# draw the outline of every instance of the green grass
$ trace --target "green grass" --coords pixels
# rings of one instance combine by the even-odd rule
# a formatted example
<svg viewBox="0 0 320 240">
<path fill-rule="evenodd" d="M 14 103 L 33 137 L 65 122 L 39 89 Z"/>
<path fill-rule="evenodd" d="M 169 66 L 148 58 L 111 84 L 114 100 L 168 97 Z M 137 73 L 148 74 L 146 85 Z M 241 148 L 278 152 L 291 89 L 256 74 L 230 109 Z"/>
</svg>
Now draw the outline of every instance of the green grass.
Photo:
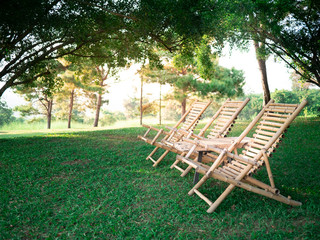
<svg viewBox="0 0 320 240">
<path fill-rule="evenodd" d="M 89 131 L 103 130 L 110 129 L 115 129 L 133 127 L 140 127 L 139 119 L 129 119 L 131 120 L 120 121 L 108 126 L 100 126 L 96 128 L 92 127 L 92 124 L 88 124 L 73 122 L 70 129 L 67 128 L 67 121 L 52 121 L 51 129 L 47 129 L 46 123 L 42 122 L 25 123 L 17 122 L 13 122 L 9 124 L 0 127 L 0 138 L 24 137 L 41 136 L 45 136 L 49 134 L 58 133 L 74 132 Z M 158 119 L 152 118 L 144 118 L 143 123 L 146 124 L 150 124 L 155 125 L 158 121 Z M 163 127 L 166 125 L 171 125 L 174 124 L 170 121 L 163 121 Z"/>
<path fill-rule="evenodd" d="M 41 136 L 1 138 L 0 163 L 0 239 L 129 239 L 320 239 L 320 121 L 302 119 L 296 120 L 288 130 L 281 146 L 271 159 L 271 163 L 276 185 L 283 195 L 288 195 L 304 204 L 300 207 L 292 207 L 241 189 L 235 189 L 213 214 L 206 213 L 208 205 L 197 196 L 188 196 L 187 192 L 192 188 L 192 173 L 181 179 L 178 171 L 169 169 L 175 157 L 171 153 L 157 168 L 153 168 L 151 162 L 144 159 L 154 147 L 140 141 L 135 137 L 145 131 L 141 127 L 92 131 L 51 133 Z M 210 179 L 201 189 L 212 199 L 217 198 L 226 185 Z M 236 136 L 243 130 L 247 123 L 239 122 L 231 135 Z M 267 181 L 267 172 L 263 169 L 256 175 L 259 179 Z"/>
</svg>

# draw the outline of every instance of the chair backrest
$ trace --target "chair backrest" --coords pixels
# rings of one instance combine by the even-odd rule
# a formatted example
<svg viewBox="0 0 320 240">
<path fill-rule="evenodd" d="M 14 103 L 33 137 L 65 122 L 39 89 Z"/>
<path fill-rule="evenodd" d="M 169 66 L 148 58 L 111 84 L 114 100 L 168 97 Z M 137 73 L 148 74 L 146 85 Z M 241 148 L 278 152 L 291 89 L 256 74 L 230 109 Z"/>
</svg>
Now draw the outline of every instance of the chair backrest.
<svg viewBox="0 0 320 240">
<path fill-rule="evenodd" d="M 193 131 L 195 127 L 196 127 L 204 112 L 211 103 L 213 101 L 203 102 L 196 100 L 197 101 L 193 102 L 189 108 L 176 125 L 175 128 L 180 128 L 187 131 Z M 180 125 L 181 123 L 181 127 Z"/>
<path fill-rule="evenodd" d="M 227 136 L 236 120 L 238 115 L 249 101 L 251 99 L 247 98 L 243 101 L 232 101 L 229 99 L 223 104 L 210 121 L 198 135 L 202 136 L 209 126 L 207 126 L 213 123 L 213 127 L 210 131 L 206 138 L 212 139 L 213 138 L 222 138 L 226 136 Z"/>
<path fill-rule="evenodd" d="M 259 166 L 255 166 L 250 172 L 251 173 L 255 171 L 258 167 L 262 165 L 264 160 L 263 154 L 264 150 L 266 154 L 269 158 L 272 152 L 274 152 L 284 135 L 283 135 L 285 131 L 307 103 L 306 99 L 300 103 L 302 104 L 288 104 L 274 103 L 272 99 L 263 109 L 259 114 L 256 123 L 257 126 L 252 140 L 245 148 L 240 156 L 245 158 L 257 160 L 259 162 Z"/>
</svg>

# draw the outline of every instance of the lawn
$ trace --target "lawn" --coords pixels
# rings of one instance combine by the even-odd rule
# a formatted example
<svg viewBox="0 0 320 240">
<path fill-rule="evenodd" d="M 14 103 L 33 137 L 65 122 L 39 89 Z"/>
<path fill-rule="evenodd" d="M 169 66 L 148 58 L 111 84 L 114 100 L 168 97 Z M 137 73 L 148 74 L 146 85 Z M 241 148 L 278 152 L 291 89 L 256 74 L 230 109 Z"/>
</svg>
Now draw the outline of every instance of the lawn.
<svg viewBox="0 0 320 240">
<path fill-rule="evenodd" d="M 151 162 L 144 159 L 154 147 L 136 139 L 145 130 L 139 127 L 93 131 L 51 133 L 46 135 L 2 138 L 0 154 L 0 239 L 92 239 L 275 239 L 320 239 L 320 121 L 316 119 L 296 119 L 289 129 L 280 147 L 270 160 L 276 185 L 283 195 L 288 195 L 304 204 L 300 207 L 294 207 L 239 189 L 234 190 L 212 215 L 205 212 L 209 205 L 196 196 L 188 196 L 187 192 L 192 188 L 192 173 L 181 179 L 178 171 L 168 169 L 175 158 L 173 154 L 169 155 L 157 168 L 153 168 Z M 203 190 L 212 199 L 217 198 L 226 185 L 212 180 L 203 185 Z M 240 122 L 230 135 L 236 136 L 246 127 L 246 122 Z M 263 169 L 258 173 L 257 178 L 267 181 L 267 172 Z"/>
</svg>

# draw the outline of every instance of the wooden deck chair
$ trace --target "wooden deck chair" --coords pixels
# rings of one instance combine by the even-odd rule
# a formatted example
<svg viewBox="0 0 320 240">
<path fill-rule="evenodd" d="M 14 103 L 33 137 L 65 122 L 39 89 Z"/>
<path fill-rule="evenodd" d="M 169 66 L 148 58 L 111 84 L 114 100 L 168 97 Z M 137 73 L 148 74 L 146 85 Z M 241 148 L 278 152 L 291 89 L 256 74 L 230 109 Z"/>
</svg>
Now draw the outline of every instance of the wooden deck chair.
<svg viewBox="0 0 320 240">
<path fill-rule="evenodd" d="M 226 101 L 200 132 L 197 136 L 195 133 L 194 135 L 192 131 L 187 131 L 183 128 L 177 129 L 171 128 L 172 132 L 160 141 L 155 141 L 154 140 L 157 136 L 153 139 L 149 139 L 145 138 L 150 144 L 153 141 L 153 143 L 156 147 L 154 151 L 156 151 L 160 148 L 166 150 L 156 161 L 151 158 L 155 167 L 169 152 L 173 152 L 179 154 L 183 154 L 183 152 L 178 149 L 174 147 L 174 144 L 180 141 L 182 137 L 195 138 L 202 138 L 209 127 L 215 122 L 215 126 L 212 130 L 207 136 L 225 137 L 230 131 L 238 115 L 250 99 L 248 98 L 243 101 L 232 101 L 228 98 Z M 189 168 L 185 170 L 177 166 L 174 167 L 185 173 L 182 174 L 186 175 L 192 168 Z M 204 161 L 213 161 L 211 156 L 209 155 L 204 158 Z M 153 151 L 147 158 L 147 159 L 151 157 L 154 153 Z M 192 156 L 197 157 L 197 155 L 195 154 Z M 141 136 L 137 136 L 141 138 Z"/>
<path fill-rule="evenodd" d="M 163 147 L 163 144 L 158 140 L 161 135 L 165 135 L 162 140 L 175 141 L 179 141 L 183 135 L 177 133 L 178 128 L 188 132 L 192 132 L 198 123 L 204 112 L 207 108 L 213 101 L 203 102 L 196 100 L 191 105 L 186 112 L 176 124 L 173 128 L 166 127 L 171 131 L 166 131 L 162 129 L 158 129 L 144 124 L 142 126 L 147 128 L 147 130 L 143 136 L 138 135 L 138 138 L 152 145 L 156 146 L 154 150 L 149 154 L 146 160 L 150 160 L 154 163 L 153 166 L 157 166 L 160 162 L 169 152 L 167 149 L 159 158 L 160 159 L 154 160 L 152 157 L 159 149 Z M 151 130 L 159 132 L 152 139 L 147 137 L 147 136 Z"/>
<path fill-rule="evenodd" d="M 199 172 L 204 175 L 200 181 L 189 191 L 189 195 L 195 193 L 211 206 L 207 211 L 209 213 L 213 212 L 235 187 L 239 187 L 293 206 L 300 206 L 301 203 L 293 200 L 289 197 L 285 197 L 281 195 L 279 190 L 275 187 L 275 183 L 272 175 L 271 166 L 269 159 L 272 153 L 280 142 L 286 129 L 308 102 L 305 100 L 300 104 L 285 104 L 275 103 L 272 99 L 248 126 L 232 145 L 227 149 L 221 149 L 207 146 L 208 150 L 215 152 L 219 155 L 214 163 L 210 166 L 192 160 L 185 157 L 177 156 L 187 163 L 193 166 Z M 222 194 L 218 198 L 215 202 L 212 202 L 198 190 L 200 186 L 206 182 L 210 177 L 230 184 Z M 253 136 L 252 141 L 248 144 L 240 155 L 231 153 L 235 148 L 256 124 L 258 125 Z M 270 184 L 267 184 L 253 178 L 252 175 L 265 164 Z M 231 159 L 227 164 L 221 164 L 227 157 Z"/>
<path fill-rule="evenodd" d="M 192 134 L 187 136 L 187 138 L 192 139 L 204 139 L 204 137 L 208 139 L 217 138 L 222 138 L 227 136 L 231 130 L 238 116 L 242 110 L 251 99 L 247 98 L 243 101 L 232 101 L 228 98 L 227 100 L 214 115 L 206 125 L 200 132 L 198 135 Z M 181 175 L 183 178 L 192 168 L 192 166 L 189 166 L 185 169 L 183 169 L 177 165 L 182 161 L 179 157 L 171 166 L 170 169 L 175 168 L 183 173 Z M 216 155 L 208 153 L 202 157 L 202 162 L 206 163 L 207 162 L 211 162 L 216 159 Z M 192 152 L 187 156 L 193 159 L 197 158 L 198 156 L 197 152 Z M 182 155 L 187 155 L 177 148 L 175 153 Z M 205 135 L 209 128 L 211 128 L 209 134 Z M 173 145 L 176 146 L 177 144 Z"/>
</svg>

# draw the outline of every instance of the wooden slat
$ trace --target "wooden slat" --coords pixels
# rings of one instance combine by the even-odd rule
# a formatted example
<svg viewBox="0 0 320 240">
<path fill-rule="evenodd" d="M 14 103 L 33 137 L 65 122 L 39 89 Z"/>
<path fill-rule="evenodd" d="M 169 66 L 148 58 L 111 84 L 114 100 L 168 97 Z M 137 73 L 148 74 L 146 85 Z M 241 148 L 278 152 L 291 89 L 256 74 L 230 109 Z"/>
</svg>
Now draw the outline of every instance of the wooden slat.
<svg viewBox="0 0 320 240">
<path fill-rule="evenodd" d="M 260 153 L 261 149 L 252 148 L 252 147 L 245 146 L 245 149 L 248 151 L 255 153 L 255 154 Z"/>
<path fill-rule="evenodd" d="M 231 116 L 220 115 L 219 118 L 220 119 L 224 120 L 225 118 L 228 122 L 228 119 L 229 121 Z"/>
<path fill-rule="evenodd" d="M 253 152 L 246 151 L 244 154 L 244 155 L 249 156 L 254 158 L 257 154 L 255 153 L 251 153 Z"/>
<path fill-rule="evenodd" d="M 223 166 L 223 170 L 224 169 L 229 172 L 233 174 L 235 175 L 233 176 L 237 176 L 239 173 L 239 171 L 237 171 L 227 166 Z"/>
<path fill-rule="evenodd" d="M 217 121 L 216 126 L 218 126 L 222 128 L 224 128 L 227 122 L 223 123 L 222 122 L 218 122 Z"/>
<path fill-rule="evenodd" d="M 234 173 L 229 172 L 224 169 L 220 167 L 217 169 L 217 173 L 218 171 L 219 173 L 227 176 L 233 178 L 234 178 L 238 175 L 232 174 Z"/>
<path fill-rule="evenodd" d="M 264 146 L 259 144 L 253 143 L 249 143 L 248 146 L 249 146 L 260 149 L 264 148 Z"/>
<path fill-rule="evenodd" d="M 234 108 L 225 107 L 224 109 L 223 107 L 223 111 L 232 112 L 234 112 L 238 109 Z"/>
<path fill-rule="evenodd" d="M 280 103 L 273 103 L 269 105 L 274 106 L 286 106 L 287 108 L 287 106 L 291 107 L 295 107 L 295 108 L 300 104 L 294 104 Z"/>
<path fill-rule="evenodd" d="M 265 121 L 261 121 L 260 124 L 268 125 L 277 127 L 281 127 L 283 124 L 276 122 Z"/>
<path fill-rule="evenodd" d="M 283 118 L 287 119 L 290 115 L 291 114 L 286 114 L 272 113 L 269 112 L 264 115 L 266 116 L 271 116 L 276 117 Z"/>
<path fill-rule="evenodd" d="M 230 107 L 238 108 L 242 105 L 240 104 L 244 102 L 239 103 L 229 102 L 225 104 L 225 106 Z"/>
<path fill-rule="evenodd" d="M 240 171 L 244 168 L 240 168 L 234 165 L 229 163 L 230 164 L 227 164 L 228 167 L 233 169 L 239 172 Z"/>
<path fill-rule="evenodd" d="M 256 128 L 260 129 L 274 131 L 275 132 L 279 130 L 279 128 L 270 127 L 268 126 L 260 125 Z"/>
<path fill-rule="evenodd" d="M 230 161 L 232 162 L 228 164 L 230 164 L 238 167 L 242 169 L 243 169 L 247 166 L 246 165 L 240 162 L 233 160 L 234 161 Z"/>
<path fill-rule="evenodd" d="M 250 159 L 248 160 L 253 160 L 255 159 L 250 156 L 247 156 L 243 154 L 247 151 L 245 150 L 241 152 L 243 153 L 238 156 L 243 157 Z"/>
<path fill-rule="evenodd" d="M 184 172 L 185 170 L 176 165 L 172 166 L 181 172 Z"/>
<path fill-rule="evenodd" d="M 260 139 L 255 139 L 257 138 L 253 139 L 254 144 L 255 143 L 258 143 L 264 145 L 266 145 L 269 141 L 262 140 Z"/>
<path fill-rule="evenodd" d="M 225 123 L 229 122 L 231 118 L 218 118 L 215 122 L 216 124 L 219 123 L 225 124 Z"/>
<path fill-rule="evenodd" d="M 286 120 L 286 118 L 274 117 L 267 116 L 263 116 L 261 119 L 265 120 L 274 121 L 281 122 L 285 122 Z"/>
<path fill-rule="evenodd" d="M 294 111 L 294 109 L 288 109 L 274 108 L 267 108 L 266 111 L 278 112 L 287 113 L 293 113 Z"/>
<path fill-rule="evenodd" d="M 267 140 L 267 141 L 271 139 L 271 136 L 266 136 L 257 134 L 253 134 L 253 137 L 256 138 Z"/>
<path fill-rule="evenodd" d="M 264 134 L 262 135 L 267 135 L 272 137 L 274 134 L 274 132 L 270 132 L 257 129 L 256 132 L 257 133 Z"/>
<path fill-rule="evenodd" d="M 291 106 L 283 104 L 273 104 L 269 106 L 271 107 L 269 108 L 274 108 L 285 109 L 289 109 L 291 110 L 294 109 L 292 110 L 296 109 L 296 106 Z"/>
<path fill-rule="evenodd" d="M 221 115 L 225 115 L 230 116 L 231 115 L 232 116 L 234 112 L 230 112 L 222 110 L 221 113 Z"/>
</svg>

